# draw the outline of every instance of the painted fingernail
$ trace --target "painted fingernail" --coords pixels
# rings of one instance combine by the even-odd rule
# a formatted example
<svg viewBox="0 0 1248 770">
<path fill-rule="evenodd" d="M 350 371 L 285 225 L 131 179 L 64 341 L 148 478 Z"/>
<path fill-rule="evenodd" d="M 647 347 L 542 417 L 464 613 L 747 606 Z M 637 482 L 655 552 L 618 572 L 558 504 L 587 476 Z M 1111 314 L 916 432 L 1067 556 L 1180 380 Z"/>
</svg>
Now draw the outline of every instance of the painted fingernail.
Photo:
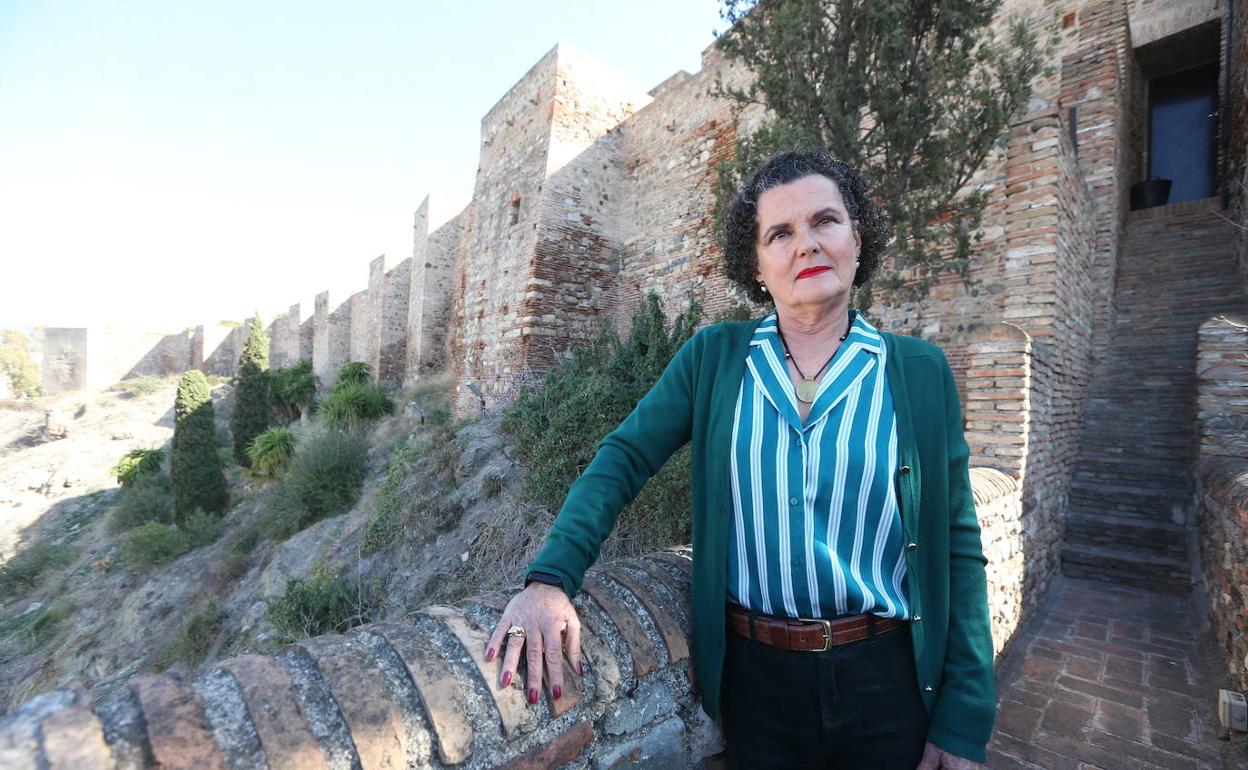
<svg viewBox="0 0 1248 770">
<path fill-rule="evenodd" d="M 555 685 L 552 693 L 554 699 L 560 699 L 562 692 L 561 686 Z"/>
<path fill-rule="evenodd" d="M 528 703 L 531 705 L 536 705 L 538 698 L 538 691 L 535 689 L 528 689 Z"/>
<path fill-rule="evenodd" d="M 578 659 L 577 666 L 578 675 L 584 676 L 585 672 L 584 665 L 583 661 L 579 660 Z"/>
<path fill-rule="evenodd" d="M 485 657 L 486 662 L 491 662 L 495 655 L 495 651 L 492 647 L 487 650 Z"/>
<path fill-rule="evenodd" d="M 505 687 L 509 686 L 512 680 L 512 672 L 508 671 L 503 673 L 502 678 L 502 686 Z"/>
</svg>

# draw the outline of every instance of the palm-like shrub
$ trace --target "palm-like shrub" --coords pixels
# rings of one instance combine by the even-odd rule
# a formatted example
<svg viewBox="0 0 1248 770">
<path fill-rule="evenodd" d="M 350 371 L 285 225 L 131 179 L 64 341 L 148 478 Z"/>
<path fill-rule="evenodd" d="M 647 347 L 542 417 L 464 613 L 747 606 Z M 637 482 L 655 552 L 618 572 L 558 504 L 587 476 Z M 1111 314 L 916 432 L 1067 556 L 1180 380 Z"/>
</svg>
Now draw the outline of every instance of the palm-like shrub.
<svg viewBox="0 0 1248 770">
<path fill-rule="evenodd" d="M 124 487 L 130 487 L 142 476 L 159 472 L 164 459 L 164 452 L 160 449 L 135 449 L 126 454 L 111 471 L 119 483 Z"/>
<path fill-rule="evenodd" d="M 305 359 L 292 366 L 269 371 L 269 394 L 270 404 L 276 416 L 281 422 L 288 423 L 297 418 L 304 418 L 319 386 L 319 380 L 314 373 L 311 362 Z"/>
<path fill-rule="evenodd" d="M 340 430 L 353 430 L 366 421 L 379 419 L 394 412 L 395 405 L 392 399 L 377 385 L 366 383 L 351 383 L 349 384 L 336 384 L 332 393 L 320 403 L 318 413 L 327 426 Z"/>
<path fill-rule="evenodd" d="M 174 499 L 175 519 L 180 523 L 197 508 L 213 513 L 220 513 L 226 506 L 229 498 L 215 439 L 214 415 L 208 383 L 202 372 L 193 370 L 184 374 L 178 384 L 175 406 L 175 426 L 171 454 L 171 477 Z"/>
<path fill-rule="evenodd" d="M 292 431 L 284 427 L 270 427 L 256 437 L 248 447 L 247 452 L 251 467 L 256 473 L 270 479 L 275 479 L 289 466 L 295 450 L 296 440 Z"/>
<path fill-rule="evenodd" d="M 271 414 L 269 403 L 269 381 L 267 375 L 269 363 L 269 342 L 258 314 L 251 322 L 248 338 L 239 361 L 239 375 L 236 380 L 235 401 L 230 423 L 234 444 L 234 458 L 241 465 L 247 466 L 249 460 L 247 449 L 256 436 L 265 430 L 270 424 Z"/>
<path fill-rule="evenodd" d="M 339 369 L 333 388 L 336 392 L 340 388 L 356 385 L 365 385 L 372 381 L 372 369 L 369 363 L 363 362 L 349 362 Z"/>
</svg>

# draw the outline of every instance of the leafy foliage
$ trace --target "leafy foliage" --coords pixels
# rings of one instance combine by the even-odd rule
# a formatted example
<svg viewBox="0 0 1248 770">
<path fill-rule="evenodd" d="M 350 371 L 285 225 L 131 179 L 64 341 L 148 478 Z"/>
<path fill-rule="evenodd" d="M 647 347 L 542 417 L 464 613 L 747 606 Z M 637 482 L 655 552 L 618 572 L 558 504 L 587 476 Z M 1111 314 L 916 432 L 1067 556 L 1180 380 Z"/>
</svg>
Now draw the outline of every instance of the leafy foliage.
<svg viewBox="0 0 1248 770">
<path fill-rule="evenodd" d="M 171 454 L 171 477 L 174 496 L 175 520 L 181 521 L 197 508 L 216 514 L 226 508 L 228 496 L 221 462 L 216 450 L 213 408 L 208 384 L 203 374 L 196 369 L 184 374 L 179 381 L 175 403 L 175 426 Z"/>
<path fill-rule="evenodd" d="M 40 540 L 19 549 L 7 562 L 0 566 L 0 596 L 12 596 L 18 589 L 28 590 L 36 586 L 41 578 L 49 572 L 62 568 L 73 562 L 76 554 L 72 546 Z"/>
<path fill-rule="evenodd" d="M 157 472 L 142 475 L 131 483 L 123 488 L 111 513 L 109 524 L 111 530 L 115 532 L 132 529 L 138 526 L 151 522 L 163 524 L 172 524 L 174 519 L 173 511 L 174 507 L 169 477 L 162 473 Z"/>
<path fill-rule="evenodd" d="M 598 442 L 630 413 L 642 396 L 652 387 L 679 347 L 691 336 L 702 314 L 697 302 L 676 318 L 669 333 L 659 297 L 651 292 L 636 314 L 627 342 L 621 342 L 608 325 L 589 346 L 572 348 L 570 359 L 549 373 L 539 390 L 522 394 L 503 416 L 503 427 L 516 438 L 516 443 L 529 469 L 519 495 L 557 512 L 570 487 L 594 455 Z M 689 534 L 689 453 L 687 447 L 673 456 L 621 515 L 615 538 L 639 552 L 687 541 Z"/>
<path fill-rule="evenodd" d="M 719 167 L 717 218 L 722 219 L 736 189 L 763 160 L 777 151 L 799 147 L 818 148 L 850 164 L 878 186 L 879 199 L 894 222 L 897 237 L 892 270 L 873 281 L 901 300 L 924 296 L 940 272 L 956 272 L 968 280 L 972 240 L 977 238 L 987 194 L 978 190 L 961 192 L 1013 119 L 1026 105 L 1043 60 L 1035 35 L 1021 18 L 1011 22 L 1006 40 L 995 42 L 990 24 L 1002 0 L 951 0 L 899 3 L 864 0 L 721 0 L 721 17 L 734 26 L 717 41 L 726 54 L 757 75 L 747 88 L 720 85 L 719 92 L 732 100 L 739 111 L 751 106 L 766 106 L 771 120 L 738 143 L 735 161 Z M 856 304 L 867 307 L 871 289 L 863 286 Z"/>
<path fill-rule="evenodd" d="M 155 522 L 149 522 L 134 529 L 123 542 L 121 548 L 122 559 L 130 569 L 140 570 L 155 565 L 167 563 L 190 550 L 186 537 L 177 527 Z"/>
<path fill-rule="evenodd" d="M 270 404 L 278 420 L 286 424 L 303 415 L 311 404 L 319 385 L 319 380 L 314 373 L 310 361 L 302 360 L 293 366 L 269 370 L 269 394 Z"/>
<path fill-rule="evenodd" d="M 11 391 L 17 396 L 36 397 L 41 394 L 40 375 L 39 370 L 29 355 L 29 339 L 27 335 L 15 329 L 4 329 L 3 334 L 3 342 L 0 346 L 0 376 L 7 379 Z"/>
<path fill-rule="evenodd" d="M 367 443 L 357 434 L 323 430 L 300 442 L 283 482 L 269 493 L 261 512 L 254 525 L 258 534 L 273 540 L 285 539 L 322 518 L 344 512 L 352 506 L 358 497 L 366 475 Z"/>
<path fill-rule="evenodd" d="M 364 422 L 379 419 L 394 412 L 395 405 L 392 399 L 377 385 L 369 383 L 361 384 L 352 382 L 345 384 L 336 384 L 330 395 L 320 402 L 318 414 L 325 425 L 338 430 L 354 430 L 360 427 Z"/>
<path fill-rule="evenodd" d="M 268 617 L 278 631 L 290 641 L 330 633 L 343 633 L 349 629 L 372 621 L 380 603 L 380 586 L 376 584 L 367 593 L 359 583 L 354 583 L 342 576 L 319 570 L 309 580 L 289 579 L 284 595 L 270 606 Z"/>
<path fill-rule="evenodd" d="M 164 385 L 164 381 L 160 378 L 148 375 L 142 375 L 135 378 L 124 380 L 111 386 L 106 390 L 113 391 L 119 391 L 125 394 L 134 395 L 148 395 L 161 389 Z"/>
<path fill-rule="evenodd" d="M 158 660 L 155 667 L 156 671 L 162 671 L 177 662 L 184 661 L 194 666 L 204 661 L 224 626 L 226 615 L 215 600 L 210 600 L 206 606 L 190 615 L 180 628 L 177 635 Z"/>
<path fill-rule="evenodd" d="M 348 362 L 337 373 L 333 389 L 336 391 L 341 388 L 357 385 L 366 385 L 372 381 L 372 372 L 371 365 L 366 362 Z"/>
<path fill-rule="evenodd" d="M 164 453 L 162 449 L 154 448 L 144 449 L 140 448 L 132 450 L 125 455 L 111 471 L 119 483 L 124 487 L 132 486 L 135 482 L 144 476 L 158 473 L 164 460 Z"/>
<path fill-rule="evenodd" d="M 259 474 L 270 479 L 276 479 L 289 465 L 294 455 L 296 440 L 293 431 L 284 427 L 270 427 L 256 437 L 247 449 L 248 459 L 253 470 Z"/>
<path fill-rule="evenodd" d="M 250 461 L 247 449 L 255 438 L 270 425 L 271 411 L 269 404 L 269 379 L 267 375 L 269 364 L 269 342 L 259 315 L 251 320 L 249 334 L 239 361 L 239 374 L 236 380 L 234 406 L 230 423 L 235 459 L 240 465 L 248 466 Z"/>
<path fill-rule="evenodd" d="M 361 550 L 366 554 L 375 552 L 389 545 L 397 536 L 403 527 L 404 486 L 412 470 L 417 454 L 417 444 L 411 441 L 403 441 L 394 451 L 385 469 L 385 477 L 373 500 L 374 510 L 366 526 L 361 542 Z"/>
</svg>

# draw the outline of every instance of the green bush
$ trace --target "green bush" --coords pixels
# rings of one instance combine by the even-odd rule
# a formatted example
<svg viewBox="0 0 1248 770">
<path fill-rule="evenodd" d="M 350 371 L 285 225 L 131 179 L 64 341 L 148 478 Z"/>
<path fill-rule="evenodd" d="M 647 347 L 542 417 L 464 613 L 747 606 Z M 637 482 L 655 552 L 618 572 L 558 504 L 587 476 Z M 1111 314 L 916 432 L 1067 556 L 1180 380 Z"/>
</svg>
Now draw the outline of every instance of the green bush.
<svg viewBox="0 0 1248 770">
<path fill-rule="evenodd" d="M 201 510 L 196 510 L 186 518 L 185 522 L 179 527 L 184 537 L 189 551 L 217 542 L 226 527 L 220 517 L 205 512 Z"/>
<path fill-rule="evenodd" d="M 213 513 L 223 511 L 229 501 L 221 462 L 217 452 L 213 408 L 208 384 L 203 374 L 196 369 L 184 374 L 178 384 L 175 406 L 175 426 L 171 454 L 171 477 L 176 521 L 181 521 L 193 511 L 198 508 Z"/>
<path fill-rule="evenodd" d="M 302 360 L 290 367 L 281 368 L 269 371 L 269 394 L 270 404 L 276 417 L 280 422 L 288 423 L 304 415 L 311 404 L 319 385 L 319 381 L 314 372 L 310 361 Z"/>
<path fill-rule="evenodd" d="M 66 566 L 73 562 L 77 552 L 67 544 L 58 544 L 41 540 L 30 544 L 19 550 L 6 562 L 0 566 L 0 596 L 11 596 L 18 590 L 34 588 L 41 578 L 49 572 Z"/>
<path fill-rule="evenodd" d="M 251 468 L 260 475 L 275 480 L 289 465 L 294 455 L 296 440 L 292 431 L 284 427 L 271 427 L 258 435 L 248 447 L 247 452 Z"/>
<path fill-rule="evenodd" d="M 374 511 L 367 524 L 361 542 L 362 551 L 366 554 L 375 552 L 389 545 L 402 529 L 404 522 L 404 486 L 412 471 L 417 452 L 417 445 L 409 440 L 401 443 L 395 450 L 385 469 L 385 478 L 373 499 Z"/>
<path fill-rule="evenodd" d="M 627 342 L 621 342 L 607 324 L 591 344 L 573 348 L 569 359 L 548 374 L 540 388 L 522 394 L 504 414 L 503 428 L 515 437 L 519 453 L 529 468 L 519 495 L 556 512 L 561 506 L 570 487 L 591 460 L 601 439 L 627 417 L 643 395 L 652 387 L 680 345 L 691 336 L 702 314 L 696 301 L 674 321 L 669 332 L 659 298 L 652 292 L 637 312 Z M 687 541 L 690 533 L 689 451 L 686 447 L 672 457 L 660 472 L 652 477 L 635 500 L 622 512 L 614 538 L 630 553 L 656 549 Z"/>
<path fill-rule="evenodd" d="M 119 392 L 129 395 L 148 395 L 161 389 L 164 385 L 162 378 L 146 375 L 121 381 L 107 388 L 108 391 Z"/>
<path fill-rule="evenodd" d="M 284 480 L 281 494 L 276 496 L 275 507 L 288 517 L 293 513 L 289 510 L 295 503 L 298 530 L 322 518 L 344 512 L 350 508 L 357 499 L 366 475 L 367 443 L 358 435 L 327 430 L 302 442 L 296 452 Z"/>
<path fill-rule="evenodd" d="M 174 519 L 172 498 L 169 479 L 165 474 L 157 472 L 143 475 L 129 485 L 123 488 L 111 513 L 109 525 L 113 532 L 127 530 L 148 523 L 172 524 Z"/>
<path fill-rule="evenodd" d="M 268 617 L 278 631 L 291 641 L 329 633 L 343 633 L 349 629 L 372 621 L 380 604 L 380 585 L 375 583 L 369 591 L 339 575 L 318 571 L 309 581 L 289 579 L 284 595 L 269 607 Z"/>
<path fill-rule="evenodd" d="M 29 338 L 21 331 L 6 328 L 3 332 L 3 341 L 0 345 L 0 378 L 6 379 L 13 394 L 32 398 L 41 395 L 40 371 L 29 354 Z"/>
<path fill-rule="evenodd" d="M 164 459 L 164 452 L 160 449 L 134 449 L 125 455 L 111 471 L 119 483 L 124 487 L 131 486 L 141 477 L 159 472 Z"/>
<path fill-rule="evenodd" d="M 190 545 L 184 532 L 173 526 L 150 521 L 134 529 L 122 544 L 121 551 L 123 561 L 132 569 L 139 570 L 152 566 L 170 562 L 190 550 Z"/>
<path fill-rule="evenodd" d="M 209 601 L 206 606 L 189 616 L 180 628 L 176 637 L 169 645 L 154 666 L 157 671 L 162 671 L 177 662 L 184 661 L 194 666 L 204 661 L 224 626 L 226 615 L 215 601 Z"/>
<path fill-rule="evenodd" d="M 372 380 L 372 369 L 370 364 L 356 361 L 345 364 L 337 373 L 333 387 L 333 391 L 356 385 L 368 385 Z"/>
<path fill-rule="evenodd" d="M 336 385 L 332 393 L 321 402 L 318 409 L 318 414 L 326 426 L 339 430 L 353 430 L 359 427 L 366 421 L 379 419 L 394 412 L 395 405 L 392 399 L 377 385 L 352 383 L 340 386 Z"/>
<path fill-rule="evenodd" d="M 235 386 L 235 400 L 230 422 L 235 461 L 248 468 L 250 460 L 246 450 L 255 438 L 270 425 L 271 413 L 269 402 L 269 379 L 267 375 L 269 364 L 269 340 L 258 315 L 251 321 L 248 337 L 238 363 L 239 373 Z"/>
</svg>

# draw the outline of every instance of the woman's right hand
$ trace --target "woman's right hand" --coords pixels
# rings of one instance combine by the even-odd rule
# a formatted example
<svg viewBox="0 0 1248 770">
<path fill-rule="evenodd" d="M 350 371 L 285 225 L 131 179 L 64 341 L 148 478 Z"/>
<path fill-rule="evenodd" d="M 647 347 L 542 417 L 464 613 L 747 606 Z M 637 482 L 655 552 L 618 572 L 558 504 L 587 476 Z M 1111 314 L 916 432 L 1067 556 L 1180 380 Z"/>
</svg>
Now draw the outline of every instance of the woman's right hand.
<svg viewBox="0 0 1248 770">
<path fill-rule="evenodd" d="M 556 699 L 562 696 L 563 678 L 562 656 L 565 643 L 573 669 L 582 677 L 585 671 L 580 644 L 580 622 L 574 607 L 562 589 L 555 586 L 534 582 L 510 600 L 489 641 L 485 661 L 492 661 L 506 641 L 506 647 L 500 679 L 500 686 L 508 687 L 514 678 L 522 648 L 526 654 L 527 676 L 527 700 L 530 705 L 536 704 L 542 683 L 542 674 L 546 671 L 552 697 Z M 524 629 L 524 636 L 508 635 L 508 630 L 517 626 Z"/>
</svg>

